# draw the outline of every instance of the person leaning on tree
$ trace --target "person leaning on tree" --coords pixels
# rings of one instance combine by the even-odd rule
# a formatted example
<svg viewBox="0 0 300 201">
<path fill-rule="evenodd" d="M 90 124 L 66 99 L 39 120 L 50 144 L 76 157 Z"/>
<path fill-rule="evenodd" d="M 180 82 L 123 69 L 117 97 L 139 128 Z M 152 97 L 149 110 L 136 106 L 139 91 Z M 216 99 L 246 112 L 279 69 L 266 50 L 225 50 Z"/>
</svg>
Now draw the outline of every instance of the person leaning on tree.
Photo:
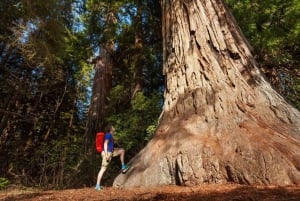
<svg viewBox="0 0 300 201">
<path fill-rule="evenodd" d="M 101 190 L 102 189 L 100 183 L 101 185 L 101 180 L 103 176 L 103 175 L 111 161 L 112 157 L 120 156 L 121 164 L 121 169 L 124 174 L 127 170 L 128 170 L 129 166 L 125 164 L 124 160 L 125 156 L 125 149 L 123 148 L 115 148 L 114 145 L 114 141 L 113 137 L 115 130 L 115 128 L 111 125 L 107 127 L 104 142 L 104 150 L 101 152 L 102 160 L 101 168 L 100 169 L 97 177 L 97 181 L 95 189 L 97 190 Z"/>
</svg>

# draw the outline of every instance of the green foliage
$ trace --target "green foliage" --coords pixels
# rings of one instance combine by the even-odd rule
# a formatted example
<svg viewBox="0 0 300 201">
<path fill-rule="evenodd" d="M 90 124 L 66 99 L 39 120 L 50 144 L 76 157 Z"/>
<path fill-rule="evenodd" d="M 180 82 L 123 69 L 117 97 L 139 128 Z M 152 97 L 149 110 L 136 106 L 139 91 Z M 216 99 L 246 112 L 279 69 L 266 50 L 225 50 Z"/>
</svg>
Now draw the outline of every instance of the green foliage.
<svg viewBox="0 0 300 201">
<path fill-rule="evenodd" d="M 8 183 L 10 183 L 8 179 L 0 177 L 0 190 L 4 188 L 10 184 Z"/>
<path fill-rule="evenodd" d="M 109 103 L 107 110 L 109 114 L 106 120 L 111 123 L 117 128 L 116 137 L 117 145 L 126 148 L 129 157 L 133 156 L 146 145 L 151 138 L 156 129 L 158 117 L 161 111 L 163 99 L 162 97 L 163 79 L 161 72 L 162 59 L 161 52 L 161 27 L 159 2 L 141 1 L 137 7 L 131 4 L 127 4 L 123 7 L 127 12 L 124 17 L 120 17 L 120 21 L 119 26 L 121 31 L 116 37 L 118 45 L 116 51 L 116 68 L 114 71 L 114 86 L 110 92 Z M 135 77 L 137 69 L 141 69 L 143 78 L 142 87 L 142 91 L 136 93 L 133 98 L 133 93 L 136 82 Z M 138 49 L 135 45 L 135 41 L 138 32 L 142 35 L 142 49 Z M 143 22 L 142 24 L 137 15 L 141 11 Z"/>
<path fill-rule="evenodd" d="M 160 103 L 162 99 L 161 95 L 157 94 L 153 94 L 150 98 L 143 95 L 140 91 L 135 98 L 131 102 L 131 107 L 125 110 L 113 113 L 108 117 L 107 121 L 115 126 L 116 130 L 115 138 L 118 146 L 126 148 L 131 156 L 135 155 L 140 149 L 142 149 L 151 138 L 156 128 L 157 124 L 157 120 L 161 110 Z M 117 96 L 114 96 L 111 94 L 110 108 L 115 108 L 118 103 L 115 99 L 120 99 L 120 94 L 113 94 Z"/>
<path fill-rule="evenodd" d="M 116 16 L 120 10 L 120 6 L 124 4 L 124 1 L 94 0 L 87 0 L 85 6 L 85 13 L 80 17 L 85 26 L 85 31 L 88 38 L 90 42 L 92 48 L 96 51 L 98 50 L 100 44 L 102 44 L 108 41 L 114 41 L 116 38 L 116 34 L 118 31 L 118 20 Z"/>
<path fill-rule="evenodd" d="M 107 113 L 106 121 L 114 125 L 117 129 L 116 139 L 117 145 L 126 148 L 128 154 L 131 156 L 135 155 L 151 138 L 157 126 L 157 119 L 161 111 L 162 104 L 163 78 L 161 71 L 162 59 L 161 50 L 162 46 L 161 41 L 161 34 L 160 6 L 158 1 L 139 1 L 138 4 L 131 1 L 124 1 L 118 4 L 112 3 L 108 4 L 104 1 L 105 6 L 100 7 L 94 6 L 93 8 L 88 5 L 89 13 L 85 17 L 85 22 L 89 22 L 88 27 L 88 32 L 92 31 L 96 36 L 92 35 L 92 41 L 101 42 L 105 37 L 102 30 L 109 27 L 115 33 L 111 33 L 110 37 L 113 38 L 116 45 L 116 51 L 113 56 L 115 60 L 113 72 L 113 87 L 110 92 L 109 103 L 106 109 Z M 114 30 L 112 27 L 107 24 L 104 17 L 108 11 L 118 12 L 118 23 Z M 140 75 L 143 81 L 141 82 L 142 88 L 139 92 L 133 95 L 136 84 L 136 76 L 138 71 L 142 72 Z M 140 45 L 144 48 L 138 48 L 135 43 L 136 37 L 141 37 L 141 41 Z M 97 19 L 97 21 L 89 21 L 89 19 L 93 20 Z M 142 12 L 142 16 L 137 15 Z M 98 30 L 97 26 L 101 27 Z"/>
<path fill-rule="evenodd" d="M 25 1 L 1 1 L 0 9 L 6 9 L 0 12 L 1 19 L 6 19 L 0 21 L 0 82 L 1 86 L 0 109 L 1 126 L 0 159 L 3 163 L 0 167 L 1 174 L 14 182 L 14 178 L 21 178 L 17 182 L 25 185 L 49 187 L 63 187 L 73 185 L 71 177 L 78 171 L 77 166 L 82 155 L 84 140 L 81 135 L 84 131 L 84 124 L 89 96 L 88 96 L 92 66 L 87 61 L 92 52 L 84 34 L 72 30 L 74 18 L 72 8 L 73 1 L 50 0 L 52 1 L 37 1 L 33 2 Z"/>
<path fill-rule="evenodd" d="M 271 0 L 263 1 L 231 1 L 226 1 L 233 11 L 234 15 L 246 36 L 250 40 L 252 45 L 258 50 L 261 57 L 264 57 L 266 53 L 270 54 L 274 59 L 277 58 L 281 62 L 289 58 L 288 52 L 282 49 L 291 43 L 294 44 L 299 38 L 299 24 L 300 10 L 298 1 L 289 1 L 279 0 L 275 1 Z M 244 13 L 250 13 L 247 15 Z"/>
<path fill-rule="evenodd" d="M 146 128 L 146 133 L 147 133 L 145 138 L 144 140 L 148 142 L 153 136 L 153 135 L 157 128 L 158 124 L 158 122 L 155 123 L 150 125 Z"/>
</svg>

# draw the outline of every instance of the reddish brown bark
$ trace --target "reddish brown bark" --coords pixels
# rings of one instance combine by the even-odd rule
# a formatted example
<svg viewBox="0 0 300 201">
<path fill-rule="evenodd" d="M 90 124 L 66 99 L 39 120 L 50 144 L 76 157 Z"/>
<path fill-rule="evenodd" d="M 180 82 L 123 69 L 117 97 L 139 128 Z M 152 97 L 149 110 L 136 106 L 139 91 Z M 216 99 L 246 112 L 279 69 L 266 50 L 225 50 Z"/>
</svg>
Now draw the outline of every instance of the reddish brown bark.
<svg viewBox="0 0 300 201">
<path fill-rule="evenodd" d="M 163 42 L 164 64 L 163 71 L 166 76 L 165 100 L 162 118 L 154 137 L 146 147 L 131 161 L 132 167 L 127 174 L 118 176 L 114 182 L 114 186 L 131 187 L 166 185 L 166 184 L 193 185 L 204 183 L 228 183 L 232 182 L 246 184 L 278 184 L 283 185 L 300 184 L 300 113 L 286 102 L 269 84 L 258 69 L 257 65 L 251 53 L 251 49 L 232 16 L 221 0 L 162 0 L 163 20 Z"/>
</svg>

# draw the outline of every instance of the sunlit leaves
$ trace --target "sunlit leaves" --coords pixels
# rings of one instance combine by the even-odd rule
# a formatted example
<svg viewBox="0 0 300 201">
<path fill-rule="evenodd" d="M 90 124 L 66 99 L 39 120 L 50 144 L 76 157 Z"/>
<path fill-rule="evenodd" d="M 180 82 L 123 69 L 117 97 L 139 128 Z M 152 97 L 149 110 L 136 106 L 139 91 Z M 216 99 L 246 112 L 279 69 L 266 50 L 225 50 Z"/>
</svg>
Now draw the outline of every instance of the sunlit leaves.
<svg viewBox="0 0 300 201">
<path fill-rule="evenodd" d="M 8 179 L 1 177 L 0 178 L 0 189 L 2 189 L 9 185 L 10 183 Z"/>
</svg>

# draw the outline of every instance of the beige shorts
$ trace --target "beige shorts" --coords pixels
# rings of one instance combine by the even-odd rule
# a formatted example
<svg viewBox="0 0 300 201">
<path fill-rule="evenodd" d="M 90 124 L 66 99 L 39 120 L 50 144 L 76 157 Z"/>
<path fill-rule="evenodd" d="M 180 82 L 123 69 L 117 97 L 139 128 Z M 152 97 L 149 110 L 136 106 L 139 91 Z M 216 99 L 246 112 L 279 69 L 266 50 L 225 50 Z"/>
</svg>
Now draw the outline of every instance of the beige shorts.
<svg viewBox="0 0 300 201">
<path fill-rule="evenodd" d="M 117 153 L 118 148 L 115 148 L 113 152 L 107 152 L 107 158 L 105 157 L 104 150 L 101 154 L 102 158 L 102 165 L 103 167 L 107 167 L 110 163 L 112 158 L 113 157 L 117 156 L 118 151 Z"/>
</svg>

